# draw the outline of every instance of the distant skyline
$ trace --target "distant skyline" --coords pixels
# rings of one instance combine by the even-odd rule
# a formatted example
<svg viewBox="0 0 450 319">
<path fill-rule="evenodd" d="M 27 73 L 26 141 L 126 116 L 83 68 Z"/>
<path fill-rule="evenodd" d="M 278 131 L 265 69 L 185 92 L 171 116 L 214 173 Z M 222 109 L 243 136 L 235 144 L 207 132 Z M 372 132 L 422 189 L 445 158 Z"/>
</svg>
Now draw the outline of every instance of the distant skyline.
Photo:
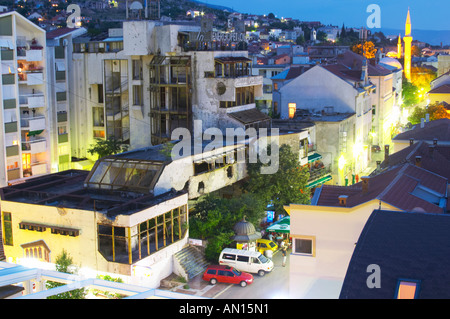
<svg viewBox="0 0 450 319">
<path fill-rule="evenodd" d="M 376 4 L 380 6 L 381 12 L 381 29 L 404 29 L 408 7 L 410 8 L 412 24 L 413 29 L 422 30 L 450 30 L 450 23 L 448 19 L 448 13 L 450 10 L 450 0 L 404 0 L 321 0 L 321 2 L 300 0 L 198 0 L 204 3 L 225 6 L 242 13 L 257 14 L 266 14 L 271 13 L 275 14 L 278 18 L 285 17 L 308 21 L 319 21 L 326 25 L 330 24 L 340 26 L 344 25 L 357 28 L 364 26 L 367 27 L 366 22 L 371 13 L 366 13 L 367 7 L 371 4 Z"/>
</svg>

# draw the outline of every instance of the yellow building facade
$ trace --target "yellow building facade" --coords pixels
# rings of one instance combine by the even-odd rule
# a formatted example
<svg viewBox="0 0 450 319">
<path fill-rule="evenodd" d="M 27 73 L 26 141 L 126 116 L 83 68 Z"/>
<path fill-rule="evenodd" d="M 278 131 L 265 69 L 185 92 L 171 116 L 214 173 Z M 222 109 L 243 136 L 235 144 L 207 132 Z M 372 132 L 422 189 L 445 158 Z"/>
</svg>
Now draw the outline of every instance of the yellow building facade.
<svg viewBox="0 0 450 319">
<path fill-rule="evenodd" d="M 107 274 L 124 279 L 128 283 L 139 283 L 147 286 L 158 287 L 160 280 L 172 273 L 172 255 L 186 245 L 188 218 L 187 193 L 178 192 L 161 195 L 147 201 L 144 195 L 141 200 L 131 199 L 122 199 L 121 203 L 110 194 L 94 192 L 90 196 L 80 195 L 55 194 L 53 189 L 44 190 L 45 186 L 40 186 L 40 191 L 31 191 L 23 185 L 19 190 L 13 186 L 2 189 L 1 203 L 3 243 L 6 261 L 24 265 L 39 265 L 43 268 L 51 268 L 64 249 L 82 273 L 94 277 L 98 274 Z M 72 178 L 63 176 L 60 188 L 64 188 L 64 179 L 68 184 Z M 68 171 L 85 177 L 88 172 Z M 49 177 L 62 176 L 60 172 Z"/>
</svg>

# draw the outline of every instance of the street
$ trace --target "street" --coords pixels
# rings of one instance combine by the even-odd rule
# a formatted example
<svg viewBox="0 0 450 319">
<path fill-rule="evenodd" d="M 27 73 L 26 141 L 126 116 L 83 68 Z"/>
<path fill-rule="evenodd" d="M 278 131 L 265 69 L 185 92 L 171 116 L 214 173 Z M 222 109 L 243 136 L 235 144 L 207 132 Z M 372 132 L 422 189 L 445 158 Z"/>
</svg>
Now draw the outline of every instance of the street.
<svg viewBox="0 0 450 319">
<path fill-rule="evenodd" d="M 238 285 L 233 285 L 231 286 L 215 297 L 215 299 L 285 299 L 289 298 L 289 255 L 291 251 L 288 250 L 286 265 L 284 268 L 282 265 L 282 255 L 280 251 L 276 252 L 273 257 L 274 267 L 273 271 L 261 277 L 254 273 L 254 282 L 246 287 L 241 287 Z"/>
</svg>

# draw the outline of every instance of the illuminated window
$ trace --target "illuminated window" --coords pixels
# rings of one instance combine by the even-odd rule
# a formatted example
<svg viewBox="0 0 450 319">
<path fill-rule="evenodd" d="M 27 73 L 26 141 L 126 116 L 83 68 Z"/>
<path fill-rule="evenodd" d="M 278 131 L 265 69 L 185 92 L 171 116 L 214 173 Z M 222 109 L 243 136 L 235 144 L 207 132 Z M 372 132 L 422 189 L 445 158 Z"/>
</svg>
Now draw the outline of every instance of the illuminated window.
<svg viewBox="0 0 450 319">
<path fill-rule="evenodd" d="M 22 167 L 25 171 L 25 169 L 30 169 L 31 167 L 31 154 L 29 153 L 22 153 Z"/>
<path fill-rule="evenodd" d="M 12 221 L 11 212 L 4 212 L 2 213 L 3 229 L 3 244 L 6 245 L 13 245 L 12 223 Z"/>
<path fill-rule="evenodd" d="M 416 299 L 419 291 L 420 283 L 419 281 L 415 280 L 399 280 L 398 283 L 396 294 L 396 299 Z"/>
<path fill-rule="evenodd" d="M 294 238 L 293 247 L 293 252 L 296 254 L 315 256 L 315 237 L 313 236 L 303 236 Z"/>
<path fill-rule="evenodd" d="M 289 118 L 294 118 L 296 111 L 296 103 L 290 103 L 288 104 L 289 114 Z"/>
</svg>

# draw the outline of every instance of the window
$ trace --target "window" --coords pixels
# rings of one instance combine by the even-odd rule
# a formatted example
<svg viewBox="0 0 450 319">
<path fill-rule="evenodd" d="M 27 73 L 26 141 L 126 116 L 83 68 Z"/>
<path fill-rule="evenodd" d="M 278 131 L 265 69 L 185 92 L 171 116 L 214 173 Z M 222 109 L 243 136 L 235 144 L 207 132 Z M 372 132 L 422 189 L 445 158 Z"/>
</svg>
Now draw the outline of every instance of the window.
<svg viewBox="0 0 450 319">
<path fill-rule="evenodd" d="M 313 237 L 304 237 L 302 238 L 294 238 L 294 245 L 293 250 L 295 254 L 299 254 L 315 256 L 315 238 Z"/>
<path fill-rule="evenodd" d="M 289 117 L 290 118 L 294 118 L 296 111 L 296 103 L 288 103 Z"/>
<path fill-rule="evenodd" d="M 244 262 L 249 262 L 249 257 L 247 256 L 239 256 L 238 254 L 237 259 L 237 261 Z"/>
<path fill-rule="evenodd" d="M 216 270 L 214 269 L 209 269 L 208 271 L 207 269 L 207 274 L 214 275 L 216 274 Z"/>
<path fill-rule="evenodd" d="M 416 280 L 399 280 L 397 284 L 396 299 L 416 299 L 418 295 L 420 285 L 420 281 Z"/>
<path fill-rule="evenodd" d="M 13 245 L 12 225 L 12 220 L 11 213 L 9 212 L 3 212 L 2 214 L 3 228 L 3 237 L 4 235 L 3 241 L 4 245 Z"/>
<path fill-rule="evenodd" d="M 222 258 L 225 260 L 233 260 L 233 262 L 236 258 L 236 256 L 232 254 L 223 254 Z"/>
</svg>

